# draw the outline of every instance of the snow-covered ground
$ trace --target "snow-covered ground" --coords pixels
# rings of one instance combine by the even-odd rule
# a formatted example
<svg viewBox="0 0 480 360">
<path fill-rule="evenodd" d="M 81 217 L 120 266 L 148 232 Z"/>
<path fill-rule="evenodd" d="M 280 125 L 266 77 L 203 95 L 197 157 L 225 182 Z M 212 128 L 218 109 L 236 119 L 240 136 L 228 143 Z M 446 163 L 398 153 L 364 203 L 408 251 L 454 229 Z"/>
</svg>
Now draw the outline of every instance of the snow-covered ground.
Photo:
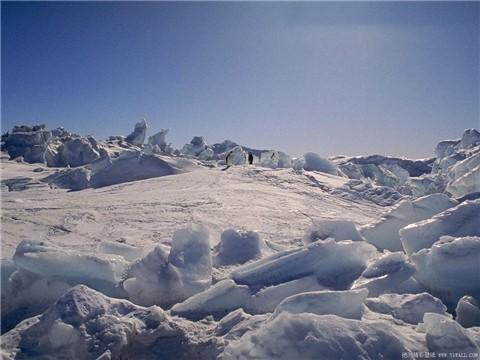
<svg viewBox="0 0 480 360">
<path fill-rule="evenodd" d="M 480 209 L 478 167 L 480 135 L 475 129 L 466 130 L 461 139 L 440 142 L 433 158 L 420 160 L 373 156 L 323 158 L 311 152 L 296 160 L 276 150 L 262 151 L 243 147 L 230 141 L 209 146 L 203 137 L 196 137 L 179 152 L 165 142 L 166 129 L 146 140 L 147 124 L 139 121 L 131 135 L 101 141 L 43 127 L 18 127 L 10 137 L 2 137 L 10 157 L 2 151 L 2 238 L 1 271 L 2 318 L 1 355 L 7 359 L 379 359 L 422 358 L 432 353 L 437 358 L 479 358 L 480 343 Z M 246 164 L 250 154 L 254 164 Z"/>
<path fill-rule="evenodd" d="M 189 223 L 205 224 L 211 232 L 212 245 L 219 241 L 221 232 L 229 228 L 238 228 L 246 230 L 257 230 L 262 238 L 273 245 L 288 246 L 301 244 L 305 231 L 315 218 L 347 218 L 360 225 L 366 224 L 378 219 L 385 209 L 368 200 L 353 202 L 325 191 L 324 187 L 335 188 L 343 185 L 347 179 L 320 173 L 308 175 L 296 174 L 290 169 L 277 170 L 244 166 L 234 166 L 227 170 L 203 167 L 191 172 L 81 191 L 69 191 L 61 189 L 51 189 L 43 183 L 38 191 L 34 186 L 32 190 L 4 192 L 2 202 L 3 217 L 2 224 L 2 258 L 10 257 L 21 239 L 50 240 L 62 246 L 93 250 L 101 240 L 122 241 L 132 245 L 151 247 L 158 243 L 168 243 L 175 230 Z M 2 178 L 26 177 L 38 179 L 46 174 L 33 172 L 39 164 L 23 164 L 2 160 Z"/>
</svg>

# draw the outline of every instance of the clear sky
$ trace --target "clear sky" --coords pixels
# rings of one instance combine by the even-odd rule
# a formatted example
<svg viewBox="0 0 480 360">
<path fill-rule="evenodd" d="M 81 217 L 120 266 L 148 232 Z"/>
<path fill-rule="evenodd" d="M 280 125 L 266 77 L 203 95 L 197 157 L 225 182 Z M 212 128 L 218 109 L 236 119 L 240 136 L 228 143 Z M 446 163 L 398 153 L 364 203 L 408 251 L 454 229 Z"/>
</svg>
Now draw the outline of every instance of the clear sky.
<svg viewBox="0 0 480 360">
<path fill-rule="evenodd" d="M 210 144 L 228 138 L 251 147 L 280 149 L 295 155 L 311 150 L 323 155 L 376 153 L 422 157 L 431 155 L 437 140 L 459 137 L 464 128 L 480 127 L 479 108 L 480 3 L 418 2 L 397 3 L 359 2 L 286 3 L 168 2 L 2 2 L 1 26 L 2 94 L 2 132 L 17 124 L 46 123 L 49 128 L 61 126 L 82 134 L 93 134 L 102 138 L 112 134 L 128 134 L 136 121 L 145 117 L 150 124 L 150 134 L 162 128 L 170 128 L 169 140 L 178 148 L 195 135 L 204 135 Z"/>
</svg>

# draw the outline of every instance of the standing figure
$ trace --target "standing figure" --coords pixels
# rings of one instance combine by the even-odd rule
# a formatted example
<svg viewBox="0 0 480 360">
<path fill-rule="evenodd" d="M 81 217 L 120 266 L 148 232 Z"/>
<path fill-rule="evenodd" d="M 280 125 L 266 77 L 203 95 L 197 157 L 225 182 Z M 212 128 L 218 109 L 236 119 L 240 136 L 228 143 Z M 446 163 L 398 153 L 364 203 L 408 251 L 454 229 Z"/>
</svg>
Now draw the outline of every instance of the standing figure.
<svg viewBox="0 0 480 360">
<path fill-rule="evenodd" d="M 251 166 L 253 163 L 254 157 L 252 153 L 250 151 L 248 154 L 248 162 Z"/>
<path fill-rule="evenodd" d="M 229 161 L 231 156 L 233 153 L 233 151 L 231 151 L 227 154 L 226 159 L 226 165 L 228 166 L 230 165 Z"/>
</svg>

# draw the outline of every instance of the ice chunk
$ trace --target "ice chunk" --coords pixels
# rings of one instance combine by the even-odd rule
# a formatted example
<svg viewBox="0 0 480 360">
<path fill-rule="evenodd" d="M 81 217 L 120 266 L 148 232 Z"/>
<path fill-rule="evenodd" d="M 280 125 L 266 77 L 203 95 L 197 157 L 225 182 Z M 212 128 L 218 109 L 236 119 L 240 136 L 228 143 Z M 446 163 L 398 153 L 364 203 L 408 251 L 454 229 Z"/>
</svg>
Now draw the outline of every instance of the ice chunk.
<svg viewBox="0 0 480 360">
<path fill-rule="evenodd" d="M 5 352 L 15 355 L 19 358 L 93 359 L 128 358 L 148 359 L 154 354 L 160 358 L 179 358 L 212 357 L 212 344 L 205 343 L 200 337 L 190 338 L 188 331 L 194 325 L 184 320 L 173 321 L 161 308 L 154 306 L 147 308 L 136 306 L 125 300 L 112 299 L 85 286 L 80 285 L 68 291 L 36 321 L 13 330 L 14 334 L 2 339 L 2 346 Z M 205 327 L 200 324 L 195 325 L 198 332 L 205 332 Z"/>
<path fill-rule="evenodd" d="M 294 171 L 297 172 L 302 172 L 305 164 L 305 160 L 302 156 L 301 158 L 295 158 L 292 162 L 292 166 Z"/>
<path fill-rule="evenodd" d="M 443 194 L 431 194 L 412 201 L 408 200 L 403 200 L 392 209 L 387 212 L 381 220 L 375 223 L 367 225 L 361 228 L 360 232 L 367 241 L 373 244 L 381 250 L 386 249 L 392 251 L 397 251 L 404 250 L 402 242 L 400 241 L 399 232 L 400 229 L 414 222 L 429 218 L 434 215 L 457 204 L 457 202 L 449 198 Z"/>
<path fill-rule="evenodd" d="M 464 327 L 467 328 L 476 326 L 476 327 L 480 326 L 480 303 L 476 299 L 471 296 L 466 296 L 462 297 L 459 301 L 455 310 L 456 316 L 456 321 Z"/>
<path fill-rule="evenodd" d="M 200 281 L 209 280 L 211 275 L 211 261 L 209 237 L 209 232 L 206 227 L 193 224 L 189 226 L 178 230 L 173 233 L 172 244 L 169 256 L 169 261 L 174 266 L 183 270 L 184 276 L 190 280 L 195 281 Z"/>
<path fill-rule="evenodd" d="M 72 167 L 82 166 L 91 162 L 99 158 L 100 156 L 99 152 L 94 148 L 89 140 L 85 138 L 76 138 L 66 141 L 60 146 L 59 151 L 59 158 L 60 164 L 56 165 L 64 166 L 68 165 Z"/>
<path fill-rule="evenodd" d="M 0 261 L 0 266 L 1 288 L 1 293 L 2 299 L 5 294 L 9 278 L 14 272 L 18 270 L 18 268 L 14 262 L 10 260 L 6 259 Z"/>
<path fill-rule="evenodd" d="M 425 248 L 432 246 L 442 235 L 461 236 L 476 236 L 480 235 L 480 200 L 466 201 L 453 208 L 447 210 L 434 216 L 430 219 L 411 224 L 403 228 L 399 232 L 404 249 L 409 256 L 413 253 Z"/>
<path fill-rule="evenodd" d="M 480 284 L 479 280 L 480 268 L 480 237 L 470 237 L 456 238 L 444 236 L 429 249 L 425 249 L 413 254 L 411 258 L 417 268 L 415 278 L 446 304 L 452 306 L 464 295 L 470 295 L 476 297 L 480 297 Z"/>
<path fill-rule="evenodd" d="M 480 192 L 480 164 L 470 171 L 466 173 L 462 176 L 456 179 L 447 185 L 446 191 L 450 193 L 456 197 L 462 197 L 471 193 Z M 480 159 L 480 153 L 479 156 Z"/>
<path fill-rule="evenodd" d="M 211 147 L 209 147 L 209 146 L 206 142 L 204 137 L 198 136 L 196 136 L 192 138 L 191 142 L 184 145 L 181 151 L 181 153 L 192 156 L 197 157 Z"/>
<path fill-rule="evenodd" d="M 459 146 L 462 149 L 470 148 L 480 144 L 480 132 L 477 130 L 473 128 L 469 129 L 466 129 L 462 135 L 462 137 Z"/>
<path fill-rule="evenodd" d="M 45 125 L 36 125 L 32 127 L 28 126 L 14 126 L 12 133 L 5 136 L 5 142 L 2 148 L 5 148 L 12 160 L 21 156 L 23 157 L 26 162 L 33 163 L 39 162 L 44 164 L 45 160 L 45 154 L 48 144 L 48 142 L 52 135 L 51 132 L 45 129 Z"/>
<path fill-rule="evenodd" d="M 365 288 L 369 290 L 369 296 L 378 296 L 387 292 L 396 292 L 400 291 L 402 284 L 409 279 L 415 273 L 415 267 L 407 261 L 405 254 L 402 252 L 389 253 L 387 252 L 371 263 L 369 265 L 360 278 L 356 280 L 353 286 L 354 289 L 361 288 Z"/>
<path fill-rule="evenodd" d="M 391 322 L 383 320 L 373 321 L 362 321 L 342 318 L 334 315 L 294 314 L 283 312 L 257 329 L 250 331 L 241 337 L 239 341 L 229 344 L 223 354 L 223 359 L 320 359 L 400 359 L 403 353 L 425 352 L 424 337 L 408 326 L 393 326 Z"/>
<path fill-rule="evenodd" d="M 291 157 L 287 154 L 283 152 L 279 151 L 278 154 L 278 158 L 277 167 L 280 168 L 291 168 L 292 166 L 292 161 Z"/>
<path fill-rule="evenodd" d="M 454 354 L 466 354 L 467 357 L 474 358 L 478 357 L 479 349 L 472 338 L 465 329 L 464 329 L 455 321 L 448 317 L 437 313 L 426 313 L 423 319 L 426 336 L 427 345 L 430 352 Z"/>
<path fill-rule="evenodd" d="M 159 132 L 153 135 L 148 138 L 148 145 L 150 145 L 153 149 L 156 145 L 158 148 L 158 152 L 160 153 L 164 153 L 169 154 L 173 152 L 171 145 L 166 142 L 166 136 L 170 130 L 166 129 L 162 129 Z"/>
<path fill-rule="evenodd" d="M 433 159 L 423 159 L 415 160 L 403 158 L 392 157 L 375 154 L 373 155 L 352 157 L 340 159 L 337 163 L 344 164 L 351 163 L 357 165 L 366 165 L 365 169 L 376 169 L 370 165 L 374 165 L 378 169 L 382 167 L 386 169 L 393 170 L 393 172 L 399 174 L 404 172 L 397 169 L 400 168 L 408 172 L 409 176 L 414 177 L 423 175 L 430 172 Z M 363 176 L 369 177 L 366 173 Z"/>
<path fill-rule="evenodd" d="M 310 152 L 304 155 L 305 160 L 304 169 L 308 171 L 318 171 L 327 173 L 337 175 L 338 171 L 334 163 L 327 159 L 320 157 L 317 153 Z"/>
<path fill-rule="evenodd" d="M 109 288 L 114 286 L 120 281 L 128 266 L 128 262 L 121 257 L 116 255 L 101 254 L 79 253 L 58 248 L 47 242 L 24 240 L 18 246 L 14 255 L 13 259 L 17 266 L 21 268 L 43 277 L 60 279 L 71 284 L 83 283 L 93 287 L 100 288 L 104 291 Z"/>
<path fill-rule="evenodd" d="M 247 319 L 252 316 L 242 311 L 244 310 L 240 308 L 233 311 L 220 320 L 215 330 L 216 336 L 222 336 L 228 333 L 234 326 Z"/>
<path fill-rule="evenodd" d="M 351 221 L 347 220 L 315 220 L 310 228 L 307 232 L 303 239 L 304 244 L 309 244 L 318 240 L 324 240 L 328 238 L 332 238 L 337 241 L 344 240 L 360 241 L 365 240 L 359 233 L 356 228 L 355 224 Z"/>
<path fill-rule="evenodd" d="M 251 295 L 249 288 L 243 285 L 238 285 L 230 279 L 226 279 L 219 282 L 208 289 L 189 298 L 183 302 L 174 305 L 171 310 L 172 314 L 181 316 L 193 320 L 199 320 L 211 314 L 215 319 L 220 319 L 233 310 L 243 307 L 249 299 Z"/>
<path fill-rule="evenodd" d="M 148 127 L 147 123 L 145 119 L 144 119 L 139 122 L 135 124 L 134 131 L 128 135 L 125 139 L 128 143 L 139 146 L 144 144 Z"/>
<path fill-rule="evenodd" d="M 45 310 L 61 295 L 72 286 L 64 281 L 43 277 L 30 272 L 23 269 L 19 269 L 10 275 L 3 291 L 2 289 L 1 316 L 1 321 L 2 333 L 9 330 L 26 318 L 37 315 Z"/>
<path fill-rule="evenodd" d="M 365 301 L 365 305 L 371 310 L 380 313 L 389 314 L 396 318 L 411 324 L 417 324 L 422 321 L 424 314 L 428 312 L 432 313 L 436 313 L 444 315 L 448 315 L 446 306 L 438 299 L 427 293 L 423 293 L 419 294 L 385 294 L 375 298 L 370 298 Z"/>
<path fill-rule="evenodd" d="M 267 287 L 257 292 L 246 305 L 245 307 L 249 313 L 256 313 L 254 314 L 262 313 L 273 312 L 278 304 L 287 297 L 300 293 L 327 289 L 324 286 L 320 285 L 316 278 L 312 276 L 309 276 L 276 285 Z"/>
<path fill-rule="evenodd" d="M 123 286 L 127 292 L 131 301 L 141 305 L 155 305 L 170 306 L 191 296 L 207 288 L 211 281 L 211 262 L 208 230 L 204 226 L 192 225 L 184 229 L 177 230 L 174 234 L 172 241 L 172 245 L 169 255 L 163 247 L 158 246 L 143 258 L 132 265 L 129 271 L 129 277 L 123 282 Z"/>
<path fill-rule="evenodd" d="M 435 156 L 439 159 L 441 159 L 453 154 L 455 151 L 456 146 L 460 143 L 460 140 L 443 140 L 445 141 L 440 141 L 437 145 L 435 151 Z"/>
<path fill-rule="evenodd" d="M 275 285 L 307 276 L 316 276 L 322 285 L 335 287 L 344 286 L 354 280 L 365 268 L 367 263 L 376 253 L 375 247 L 365 242 L 340 241 L 336 242 L 332 239 L 324 241 L 318 241 L 308 246 L 299 249 L 283 251 L 261 260 L 242 266 L 231 273 L 231 278 L 238 283 L 260 288 L 266 286 Z"/>
<path fill-rule="evenodd" d="M 227 229 L 221 235 L 221 239 L 214 249 L 214 262 L 215 266 L 229 265 L 236 264 L 241 264 L 253 259 L 261 256 L 261 252 L 264 245 L 257 232 L 253 231 L 244 232 L 232 229 Z"/>
<path fill-rule="evenodd" d="M 118 255 L 123 257 L 126 261 L 133 261 L 138 259 L 144 256 L 144 249 L 126 244 L 116 242 L 108 241 L 101 241 L 97 247 L 101 253 Z"/>
<path fill-rule="evenodd" d="M 247 154 L 243 149 L 241 146 L 236 146 L 227 153 L 225 159 L 227 165 L 241 165 L 246 163 L 247 161 Z"/>
<path fill-rule="evenodd" d="M 323 290 L 325 291 L 307 292 L 291 296 L 282 301 L 275 309 L 273 316 L 277 316 L 283 312 L 288 312 L 293 314 L 308 313 L 320 315 L 329 314 L 340 316 L 345 318 L 360 319 L 362 315 L 363 304 L 368 295 L 368 290 L 363 289 L 357 290 L 335 291 Z"/>
<path fill-rule="evenodd" d="M 455 180 L 463 176 L 474 169 L 480 165 L 480 151 L 470 156 L 463 160 L 458 162 L 450 168 L 448 174 L 451 179 Z"/>
<path fill-rule="evenodd" d="M 344 185 L 332 190 L 331 194 L 341 197 L 347 200 L 355 202 L 364 200 L 372 202 L 381 206 L 390 206 L 396 204 L 403 196 L 397 191 L 390 187 L 384 186 L 376 186 L 361 180 L 354 180 L 352 179 L 345 183 Z"/>
<path fill-rule="evenodd" d="M 75 190 L 81 190 L 89 187 L 90 184 L 91 170 L 85 167 L 77 167 L 79 168 L 65 169 L 61 170 L 50 175 L 41 180 L 49 184 L 54 185 L 60 188 Z"/>
</svg>

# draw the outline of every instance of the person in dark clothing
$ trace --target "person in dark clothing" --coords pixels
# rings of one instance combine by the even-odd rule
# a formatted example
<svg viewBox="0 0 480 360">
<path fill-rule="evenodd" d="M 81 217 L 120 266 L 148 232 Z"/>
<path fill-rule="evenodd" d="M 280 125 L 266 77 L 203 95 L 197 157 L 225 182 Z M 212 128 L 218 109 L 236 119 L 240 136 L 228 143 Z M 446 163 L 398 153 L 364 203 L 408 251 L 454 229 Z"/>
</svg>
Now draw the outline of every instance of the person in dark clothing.
<svg viewBox="0 0 480 360">
<path fill-rule="evenodd" d="M 252 153 L 250 152 L 249 151 L 248 158 L 248 162 L 251 166 L 253 163 L 254 158 Z"/>
<path fill-rule="evenodd" d="M 227 154 L 226 159 L 226 164 L 227 166 L 231 164 L 229 164 L 229 159 L 230 157 L 233 153 L 233 151 L 231 151 Z"/>
</svg>

